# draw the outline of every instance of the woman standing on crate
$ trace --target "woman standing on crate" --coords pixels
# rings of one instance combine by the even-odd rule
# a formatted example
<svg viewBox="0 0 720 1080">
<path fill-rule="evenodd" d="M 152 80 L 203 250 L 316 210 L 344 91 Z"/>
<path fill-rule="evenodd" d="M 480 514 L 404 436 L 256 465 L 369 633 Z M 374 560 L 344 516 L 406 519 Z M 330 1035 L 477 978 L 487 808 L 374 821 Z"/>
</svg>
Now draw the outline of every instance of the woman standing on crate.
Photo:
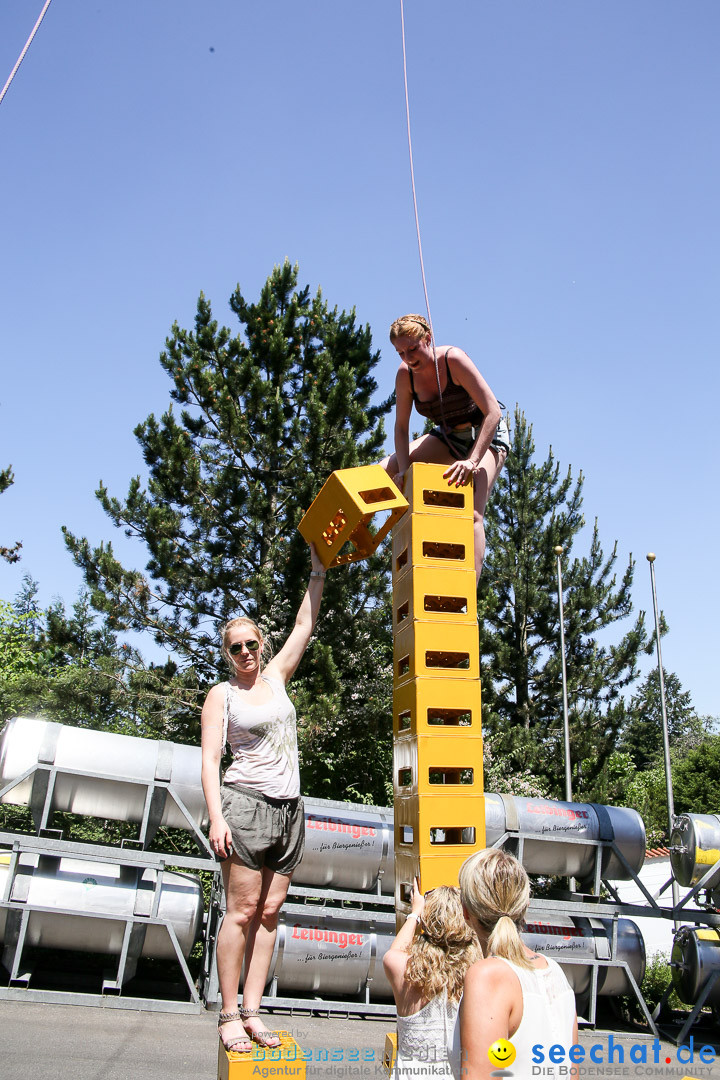
<svg viewBox="0 0 720 1080">
<path fill-rule="evenodd" d="M 427 1076 L 451 1076 L 448 1060 L 447 1046 L 452 1037 L 466 969 L 481 955 L 475 935 L 464 919 L 458 889 L 444 886 L 431 890 L 424 898 L 415 881 L 410 913 L 383 959 L 384 968 L 393 991 L 397 1008 L 397 1051 L 394 1078 L 401 1080 Z"/>
<path fill-rule="evenodd" d="M 279 912 L 287 894 L 290 878 L 304 852 L 304 809 L 300 793 L 295 710 L 284 688 L 304 655 L 316 622 L 323 592 L 325 571 L 314 547 L 310 545 L 312 566 L 309 584 L 288 639 L 275 657 L 262 668 L 263 636 L 256 623 L 245 617 L 229 621 L 222 630 L 222 653 L 231 670 L 231 679 L 210 689 L 202 710 L 202 783 L 210 819 L 209 842 L 221 863 L 227 908 L 217 940 L 217 964 L 222 1005 L 218 1024 L 224 1048 L 237 1052 L 250 1052 L 253 1041 L 268 1049 L 281 1045 L 277 1033 L 268 1031 L 258 1015 L 272 957 Z M 220 763 L 226 740 L 230 743 L 234 759 L 220 784 Z M 244 962 L 243 1006 L 238 1006 L 238 988 Z"/>
<path fill-rule="evenodd" d="M 394 435 L 395 453 L 381 463 L 401 489 L 404 476 L 411 462 L 418 461 L 449 465 L 444 474 L 450 485 L 461 486 L 474 482 L 474 520 L 476 577 L 481 573 L 485 551 L 484 512 L 489 495 L 510 450 L 508 427 L 496 397 L 474 363 L 464 351 L 454 346 L 433 346 L 430 324 L 419 314 L 410 314 L 397 319 L 390 328 L 390 339 L 401 359 L 395 382 L 396 404 Z M 432 430 L 410 443 L 409 426 L 413 404 L 420 415 L 429 419 L 435 425 Z"/>
</svg>

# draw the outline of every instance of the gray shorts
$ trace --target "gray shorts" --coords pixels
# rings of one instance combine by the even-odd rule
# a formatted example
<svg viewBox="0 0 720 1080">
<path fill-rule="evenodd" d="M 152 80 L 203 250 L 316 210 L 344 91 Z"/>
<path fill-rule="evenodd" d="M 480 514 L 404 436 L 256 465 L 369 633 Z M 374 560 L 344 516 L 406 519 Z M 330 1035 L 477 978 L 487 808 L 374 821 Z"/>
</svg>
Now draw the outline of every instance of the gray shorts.
<svg viewBox="0 0 720 1080">
<path fill-rule="evenodd" d="M 264 867 L 283 875 L 290 876 L 303 857 L 305 842 L 304 804 L 302 798 L 274 799 L 244 785 L 223 784 L 221 788 L 222 814 L 232 833 L 233 850 L 243 865 L 260 872 Z"/>
<path fill-rule="evenodd" d="M 439 427 L 435 427 L 429 434 L 441 440 L 448 448 L 457 460 L 462 460 L 466 459 L 477 438 L 479 427 L 471 427 L 444 431 Z M 496 451 L 503 450 L 508 454 L 511 448 L 508 424 L 505 417 L 501 417 L 490 445 Z"/>
</svg>

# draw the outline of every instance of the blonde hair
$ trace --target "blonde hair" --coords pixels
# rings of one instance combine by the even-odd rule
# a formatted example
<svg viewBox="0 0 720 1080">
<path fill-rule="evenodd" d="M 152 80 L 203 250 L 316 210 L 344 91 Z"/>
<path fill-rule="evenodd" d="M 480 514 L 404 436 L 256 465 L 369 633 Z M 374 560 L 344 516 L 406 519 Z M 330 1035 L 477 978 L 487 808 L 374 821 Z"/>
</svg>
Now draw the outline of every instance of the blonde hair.
<svg viewBox="0 0 720 1080">
<path fill-rule="evenodd" d="M 249 627 L 257 636 L 260 642 L 260 656 L 263 657 L 265 650 L 265 641 L 262 632 L 257 624 L 253 620 L 248 617 L 238 617 L 227 622 L 221 629 L 221 653 L 234 676 L 236 669 L 233 659 L 228 650 L 228 637 L 231 630 L 243 626 Z"/>
<path fill-rule="evenodd" d="M 462 901 L 465 907 L 488 933 L 488 953 L 502 957 L 524 968 L 532 969 L 532 965 L 526 956 L 518 928 L 524 921 L 530 901 L 530 890 L 528 876 L 520 862 L 513 856 L 501 849 L 489 848 L 471 855 L 461 867 L 459 878 Z"/>
<path fill-rule="evenodd" d="M 464 978 L 468 967 L 482 956 L 476 934 L 464 919 L 459 890 L 455 887 L 443 887 L 432 890 L 428 895 L 411 944 L 405 974 L 406 981 L 419 988 L 424 996 L 430 1000 L 446 990 L 449 1002 L 459 1001 L 462 994 Z"/>
<path fill-rule="evenodd" d="M 391 325 L 389 335 L 391 342 L 394 342 L 397 338 L 405 336 L 409 337 L 415 340 L 419 340 L 432 333 L 429 323 L 422 315 L 416 314 L 409 314 L 396 319 Z"/>
</svg>

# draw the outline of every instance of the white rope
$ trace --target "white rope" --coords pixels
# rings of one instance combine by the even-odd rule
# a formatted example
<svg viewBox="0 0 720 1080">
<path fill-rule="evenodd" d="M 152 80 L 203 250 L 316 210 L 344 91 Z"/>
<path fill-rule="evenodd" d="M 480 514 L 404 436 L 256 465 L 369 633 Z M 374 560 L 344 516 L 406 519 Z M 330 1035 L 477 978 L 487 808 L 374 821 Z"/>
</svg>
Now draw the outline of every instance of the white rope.
<svg viewBox="0 0 720 1080">
<path fill-rule="evenodd" d="M 45 0 L 45 4 L 25 45 L 0 94 L 0 103 L 2 102 L 17 72 L 50 5 L 51 0 Z"/>
<path fill-rule="evenodd" d="M 404 85 L 408 143 L 412 194 L 418 246 L 421 274 L 428 321 L 430 328 L 434 361 L 443 425 L 445 427 L 443 403 L 434 333 L 429 301 L 422 248 L 415 182 L 410 117 L 407 69 L 404 10 L 403 0 L 400 0 L 400 5 L 403 63 Z"/>
</svg>

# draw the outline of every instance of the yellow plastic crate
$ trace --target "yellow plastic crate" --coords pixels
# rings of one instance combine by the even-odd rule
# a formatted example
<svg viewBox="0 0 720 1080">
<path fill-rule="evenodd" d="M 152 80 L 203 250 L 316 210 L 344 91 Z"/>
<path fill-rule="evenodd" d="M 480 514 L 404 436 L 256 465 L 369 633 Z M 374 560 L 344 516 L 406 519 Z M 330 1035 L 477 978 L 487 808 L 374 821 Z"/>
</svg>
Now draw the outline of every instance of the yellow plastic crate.
<svg viewBox="0 0 720 1080">
<path fill-rule="evenodd" d="M 414 462 L 405 475 L 404 492 L 412 514 L 438 514 L 456 518 L 473 518 L 473 484 L 457 487 L 448 483 L 443 474 L 450 466 L 419 462 Z"/>
<path fill-rule="evenodd" d="M 420 855 L 433 855 L 437 856 L 460 855 L 464 857 L 485 846 L 485 802 L 483 794 L 461 795 L 433 795 L 395 796 L 394 804 L 395 851 L 413 851 Z"/>
<path fill-rule="evenodd" d="M 395 686 L 393 696 L 393 733 L 396 740 L 415 737 L 424 734 L 445 734 L 454 738 L 481 735 L 481 684 L 479 679 L 453 680 L 440 680 L 429 676 L 407 680 Z"/>
<path fill-rule="evenodd" d="M 397 524 L 393 530 L 392 543 L 392 564 L 393 580 L 397 581 L 414 567 L 424 567 L 441 570 L 475 570 L 473 520 L 471 516 L 454 517 L 436 514 L 407 513 Z"/>
<path fill-rule="evenodd" d="M 409 507 L 407 501 L 380 464 L 350 469 L 338 470 L 331 474 L 298 526 L 300 533 L 308 543 L 314 543 L 325 568 L 363 559 L 372 554 Z M 389 515 L 375 532 L 370 527 L 373 517 L 380 512 Z M 348 542 L 352 549 L 339 554 Z"/>
<path fill-rule="evenodd" d="M 426 796 L 453 795 L 461 798 L 483 793 L 483 741 L 480 735 L 471 736 L 467 735 L 459 739 L 454 735 L 432 734 L 410 739 L 400 739 L 395 742 L 393 753 L 393 784 L 395 797 L 414 795 Z"/>
<path fill-rule="evenodd" d="M 254 1044 L 251 1053 L 228 1052 L 219 1038 L 217 1080 L 250 1080 L 254 1076 L 262 1076 L 265 1069 L 268 1076 L 298 1080 L 306 1080 L 306 1063 L 303 1051 L 287 1031 L 277 1031 L 282 1044 L 275 1048 L 262 1048 Z"/>
<path fill-rule="evenodd" d="M 397 1032 L 386 1033 L 382 1067 L 388 1076 L 392 1075 L 394 1069 L 397 1052 Z"/>
<path fill-rule="evenodd" d="M 414 567 L 411 572 L 393 581 L 393 633 L 415 621 L 428 621 L 472 625 L 477 630 L 477 589 L 475 573 L 473 569 L 449 570 L 431 569 L 424 567 Z"/>
<path fill-rule="evenodd" d="M 421 856 L 410 852 L 395 852 L 395 885 L 396 933 L 411 910 L 409 898 L 412 892 L 412 886 L 415 876 L 419 878 L 421 890 L 425 892 L 440 886 L 458 887 L 459 873 L 465 859 L 482 848 L 477 847 L 457 855 L 447 856 L 425 855 Z"/>
<path fill-rule="evenodd" d="M 461 625 L 428 621 L 414 622 L 407 620 L 409 624 L 398 629 L 394 635 L 394 685 L 420 677 L 440 678 L 447 682 L 479 679 L 479 644 L 477 623 Z"/>
</svg>

